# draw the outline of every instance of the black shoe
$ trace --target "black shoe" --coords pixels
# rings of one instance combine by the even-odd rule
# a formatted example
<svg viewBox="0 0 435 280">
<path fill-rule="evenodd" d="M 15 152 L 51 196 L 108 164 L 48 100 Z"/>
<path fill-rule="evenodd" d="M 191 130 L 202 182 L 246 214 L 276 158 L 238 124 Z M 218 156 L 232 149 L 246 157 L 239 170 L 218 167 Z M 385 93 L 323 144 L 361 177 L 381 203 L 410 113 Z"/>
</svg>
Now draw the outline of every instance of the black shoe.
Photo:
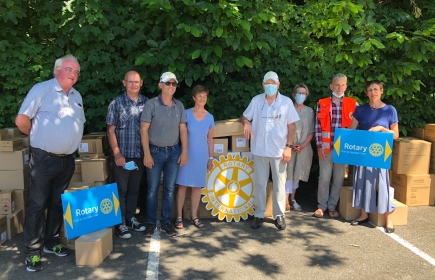
<svg viewBox="0 0 435 280">
<path fill-rule="evenodd" d="M 126 224 L 127 228 L 130 228 L 140 232 L 143 231 L 145 231 L 146 227 L 144 225 L 137 221 L 138 220 L 134 217 L 130 218 L 132 219 L 126 221 Z"/>
<path fill-rule="evenodd" d="M 70 250 L 63 245 L 61 244 L 59 244 L 51 248 L 44 246 L 43 251 L 45 253 L 55 254 L 56 256 L 63 257 L 67 256 L 71 254 L 71 250 Z"/>
<path fill-rule="evenodd" d="M 368 216 L 366 219 L 359 221 L 355 220 L 350 223 L 350 225 L 354 226 L 361 225 L 365 223 L 368 223 L 369 219 Z"/>
<path fill-rule="evenodd" d="M 40 257 L 39 255 L 35 254 L 36 255 L 27 256 L 25 260 L 26 267 L 27 271 L 32 272 L 38 272 L 42 270 L 43 268 Z"/>
<path fill-rule="evenodd" d="M 285 217 L 283 216 L 277 216 L 275 222 L 275 226 L 280 230 L 284 230 L 286 228 Z"/>
<path fill-rule="evenodd" d="M 384 228 L 386 229 L 384 229 L 386 233 L 394 233 L 395 229 L 394 228 L 386 227 Z"/>
<path fill-rule="evenodd" d="M 127 239 L 131 238 L 131 235 L 127 227 L 123 224 L 122 224 L 118 226 L 115 226 L 115 231 L 118 236 L 123 239 Z"/>
<path fill-rule="evenodd" d="M 253 229 L 257 229 L 261 227 L 264 221 L 264 218 L 262 218 L 254 217 L 253 223 L 251 224 L 251 228 Z"/>
<path fill-rule="evenodd" d="M 168 236 L 175 237 L 177 234 L 177 232 L 171 222 L 166 222 L 165 224 L 161 225 L 161 231 L 166 232 L 164 233 Z"/>
<path fill-rule="evenodd" d="M 155 233 L 156 227 L 156 226 L 157 225 L 148 223 L 147 225 L 146 223 L 146 228 L 144 232 L 146 238 L 147 237 L 153 237 L 151 236 Z"/>
</svg>

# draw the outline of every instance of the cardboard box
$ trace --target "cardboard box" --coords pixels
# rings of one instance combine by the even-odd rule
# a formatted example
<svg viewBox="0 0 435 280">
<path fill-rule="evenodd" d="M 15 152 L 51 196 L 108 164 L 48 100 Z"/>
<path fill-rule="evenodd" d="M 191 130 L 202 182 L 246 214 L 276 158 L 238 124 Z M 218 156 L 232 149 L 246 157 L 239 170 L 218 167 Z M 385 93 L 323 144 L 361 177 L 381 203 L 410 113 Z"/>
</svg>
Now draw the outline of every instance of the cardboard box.
<svg viewBox="0 0 435 280">
<path fill-rule="evenodd" d="M 412 129 L 409 135 L 410 137 L 419 138 L 417 139 L 425 140 L 424 133 L 424 128 L 412 128 Z"/>
<path fill-rule="evenodd" d="M 229 149 L 233 152 L 249 152 L 249 140 L 245 138 L 243 134 L 239 134 L 241 135 L 234 135 L 230 136 L 230 145 Z"/>
<path fill-rule="evenodd" d="M 70 182 L 69 186 L 65 189 L 64 193 L 71 192 L 88 189 L 94 187 L 94 182 Z"/>
<path fill-rule="evenodd" d="M 21 135 L 20 138 L 22 139 L 23 147 L 24 148 L 30 148 L 30 140 L 29 136 L 25 135 Z"/>
<path fill-rule="evenodd" d="M 82 174 L 80 173 L 74 173 L 72 177 L 70 182 L 80 182 L 84 181 L 82 179 Z"/>
<path fill-rule="evenodd" d="M 14 138 L 22 136 L 22 132 L 16 127 L 12 127 L 14 128 L 6 128 L 4 129 L 8 131 L 9 139 Z"/>
<path fill-rule="evenodd" d="M 216 157 L 222 155 L 226 155 L 228 151 L 228 138 L 214 138 L 213 141 L 213 157 Z"/>
<path fill-rule="evenodd" d="M 418 174 L 429 173 L 429 163 L 430 159 L 431 143 L 429 142 L 414 138 L 409 137 L 405 137 L 394 140 L 393 152 L 392 165 L 392 171 L 397 174 L 409 174 L 416 173 Z"/>
<path fill-rule="evenodd" d="M 84 135 L 79 146 L 79 151 L 78 149 L 79 154 L 93 154 L 104 153 L 103 142 L 103 140 L 104 136 L 94 135 Z"/>
<path fill-rule="evenodd" d="M 4 215 L 0 215 L 0 246 L 6 242 L 7 240 L 7 217 Z"/>
<path fill-rule="evenodd" d="M 0 140 L 4 140 L 9 139 L 9 134 L 7 130 L 5 129 L 0 129 Z"/>
<path fill-rule="evenodd" d="M 93 187 L 101 186 L 106 185 L 112 182 L 108 179 L 110 178 L 105 179 L 107 180 L 101 181 L 95 181 L 93 182 L 94 186 Z"/>
<path fill-rule="evenodd" d="M 74 172 L 75 174 L 80 173 L 81 173 L 81 165 L 82 159 L 75 159 L 75 168 Z"/>
<path fill-rule="evenodd" d="M 235 135 L 240 135 L 244 133 L 243 125 L 240 121 L 239 119 L 231 119 L 227 120 L 215 121 L 215 126 L 213 129 L 213 137 L 221 137 Z"/>
<path fill-rule="evenodd" d="M 14 190 L 4 190 L 0 191 L 0 215 L 5 215 L 12 214 L 14 211 L 16 206 L 15 205 L 15 201 Z"/>
<path fill-rule="evenodd" d="M 233 159 L 237 157 L 235 156 L 239 155 L 240 158 L 240 152 L 236 152 L 228 151 L 227 155 L 226 156 L 227 160 L 229 158 L 229 154 L 230 156 L 231 154 Z"/>
<path fill-rule="evenodd" d="M 431 141 L 435 141 L 435 124 L 425 124 L 424 129 L 424 140 Z"/>
<path fill-rule="evenodd" d="M 0 151 L 3 152 L 10 152 L 17 151 L 23 149 L 23 142 L 21 138 L 12 138 L 14 139 L 1 140 L 0 143 Z"/>
<path fill-rule="evenodd" d="M 353 187 L 351 186 L 344 186 L 340 188 L 339 212 L 340 214 L 345 220 L 350 221 L 357 219 L 360 215 L 361 214 L 361 210 L 352 207 L 353 195 Z"/>
<path fill-rule="evenodd" d="M 4 152 L 0 153 L 0 170 L 22 170 L 28 167 L 30 157 L 29 155 L 29 151 L 28 147 L 18 151 L 8 152 Z"/>
<path fill-rule="evenodd" d="M 113 250 L 113 240 L 112 229 L 106 228 L 89 234 L 84 235 L 80 237 L 75 241 L 76 257 L 76 265 L 81 266 L 98 266 Z"/>
<path fill-rule="evenodd" d="M 15 208 L 19 209 L 23 209 L 23 215 L 25 215 L 25 207 L 30 190 L 30 188 L 28 188 L 24 189 L 14 190 L 14 196 L 15 204 Z"/>
<path fill-rule="evenodd" d="M 407 225 L 408 213 L 408 206 L 396 200 L 392 202 L 396 204 L 396 208 L 394 212 L 391 215 L 392 220 L 395 226 L 403 225 Z M 383 227 L 386 225 L 385 222 L 385 214 L 371 213 L 369 213 L 369 221 L 375 225 L 376 226 Z"/>
<path fill-rule="evenodd" d="M 8 240 L 12 239 L 14 236 L 22 232 L 23 230 L 24 217 L 23 210 L 17 208 L 13 213 L 6 216 L 7 218 L 7 236 Z"/>
<path fill-rule="evenodd" d="M 430 174 L 431 180 L 430 192 L 429 197 L 429 204 L 430 206 L 434 206 L 435 204 L 435 174 Z"/>
<path fill-rule="evenodd" d="M 103 158 L 105 157 L 105 154 L 104 153 L 100 153 L 96 154 L 87 153 L 85 154 L 79 154 L 80 160 L 92 159 Z"/>
<path fill-rule="evenodd" d="M 391 184 L 395 191 L 394 195 L 395 199 L 409 206 L 425 206 L 429 205 L 431 182 L 431 174 L 395 174 L 393 171 L 393 175 L 391 179 Z"/>
<path fill-rule="evenodd" d="M 109 175 L 109 164 L 108 157 L 103 157 L 105 158 L 91 159 L 87 159 L 82 161 L 81 166 L 82 176 L 83 182 L 103 181 L 107 179 Z"/>
<path fill-rule="evenodd" d="M 22 170 L 4 171 L 0 171 L 0 190 L 24 189 L 25 189 L 30 187 L 29 168 L 26 168 Z"/>
</svg>

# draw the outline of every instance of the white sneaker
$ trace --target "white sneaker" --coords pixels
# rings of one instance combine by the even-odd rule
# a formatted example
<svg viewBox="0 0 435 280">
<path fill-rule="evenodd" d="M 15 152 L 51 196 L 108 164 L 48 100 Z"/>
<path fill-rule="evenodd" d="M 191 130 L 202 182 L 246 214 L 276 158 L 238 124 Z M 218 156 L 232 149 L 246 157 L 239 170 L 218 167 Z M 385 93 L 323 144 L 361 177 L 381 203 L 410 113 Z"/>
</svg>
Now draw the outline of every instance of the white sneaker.
<svg viewBox="0 0 435 280">
<path fill-rule="evenodd" d="M 292 208 L 296 211 L 301 211 L 302 209 L 300 205 L 296 202 L 296 200 L 291 201 L 293 202 Z"/>
</svg>

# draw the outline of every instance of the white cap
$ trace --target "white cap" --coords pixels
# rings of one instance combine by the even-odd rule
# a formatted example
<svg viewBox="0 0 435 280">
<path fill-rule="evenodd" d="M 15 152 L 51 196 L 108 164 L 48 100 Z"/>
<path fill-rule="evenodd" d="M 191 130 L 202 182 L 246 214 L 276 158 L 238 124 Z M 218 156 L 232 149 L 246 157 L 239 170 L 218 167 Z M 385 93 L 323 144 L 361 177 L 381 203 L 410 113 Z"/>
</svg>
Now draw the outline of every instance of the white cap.
<svg viewBox="0 0 435 280">
<path fill-rule="evenodd" d="M 178 84 L 178 81 L 175 75 L 171 72 L 166 72 L 162 74 L 160 78 L 160 82 L 167 82 L 172 79 L 174 79 Z"/>
<path fill-rule="evenodd" d="M 263 82 L 264 83 L 269 80 L 272 80 L 276 82 L 277 84 L 279 81 L 279 79 L 277 73 L 273 72 L 274 71 L 270 71 L 266 73 L 264 77 Z"/>
</svg>

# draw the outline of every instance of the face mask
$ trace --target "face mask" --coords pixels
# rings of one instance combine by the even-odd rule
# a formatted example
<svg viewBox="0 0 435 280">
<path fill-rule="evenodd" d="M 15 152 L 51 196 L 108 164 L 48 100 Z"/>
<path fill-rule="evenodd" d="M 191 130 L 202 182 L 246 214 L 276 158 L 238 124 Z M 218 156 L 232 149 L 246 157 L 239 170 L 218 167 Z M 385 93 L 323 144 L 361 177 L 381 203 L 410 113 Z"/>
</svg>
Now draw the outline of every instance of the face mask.
<svg viewBox="0 0 435 280">
<path fill-rule="evenodd" d="M 306 97 L 306 95 L 298 93 L 295 96 L 295 100 L 297 104 L 301 104 L 305 101 Z"/>
<path fill-rule="evenodd" d="M 138 167 L 135 163 L 134 161 L 129 161 L 131 162 L 127 162 L 124 166 L 123 168 L 130 171 L 133 170 L 138 169 Z"/>
<path fill-rule="evenodd" d="M 341 95 L 336 94 L 338 93 L 333 92 L 332 93 L 335 97 L 340 98 L 344 96 L 344 93 Z"/>
<path fill-rule="evenodd" d="M 265 92 L 268 96 L 272 96 L 276 94 L 277 93 L 277 89 L 278 89 L 277 85 L 273 84 L 268 84 L 264 85 L 264 87 Z"/>
</svg>

